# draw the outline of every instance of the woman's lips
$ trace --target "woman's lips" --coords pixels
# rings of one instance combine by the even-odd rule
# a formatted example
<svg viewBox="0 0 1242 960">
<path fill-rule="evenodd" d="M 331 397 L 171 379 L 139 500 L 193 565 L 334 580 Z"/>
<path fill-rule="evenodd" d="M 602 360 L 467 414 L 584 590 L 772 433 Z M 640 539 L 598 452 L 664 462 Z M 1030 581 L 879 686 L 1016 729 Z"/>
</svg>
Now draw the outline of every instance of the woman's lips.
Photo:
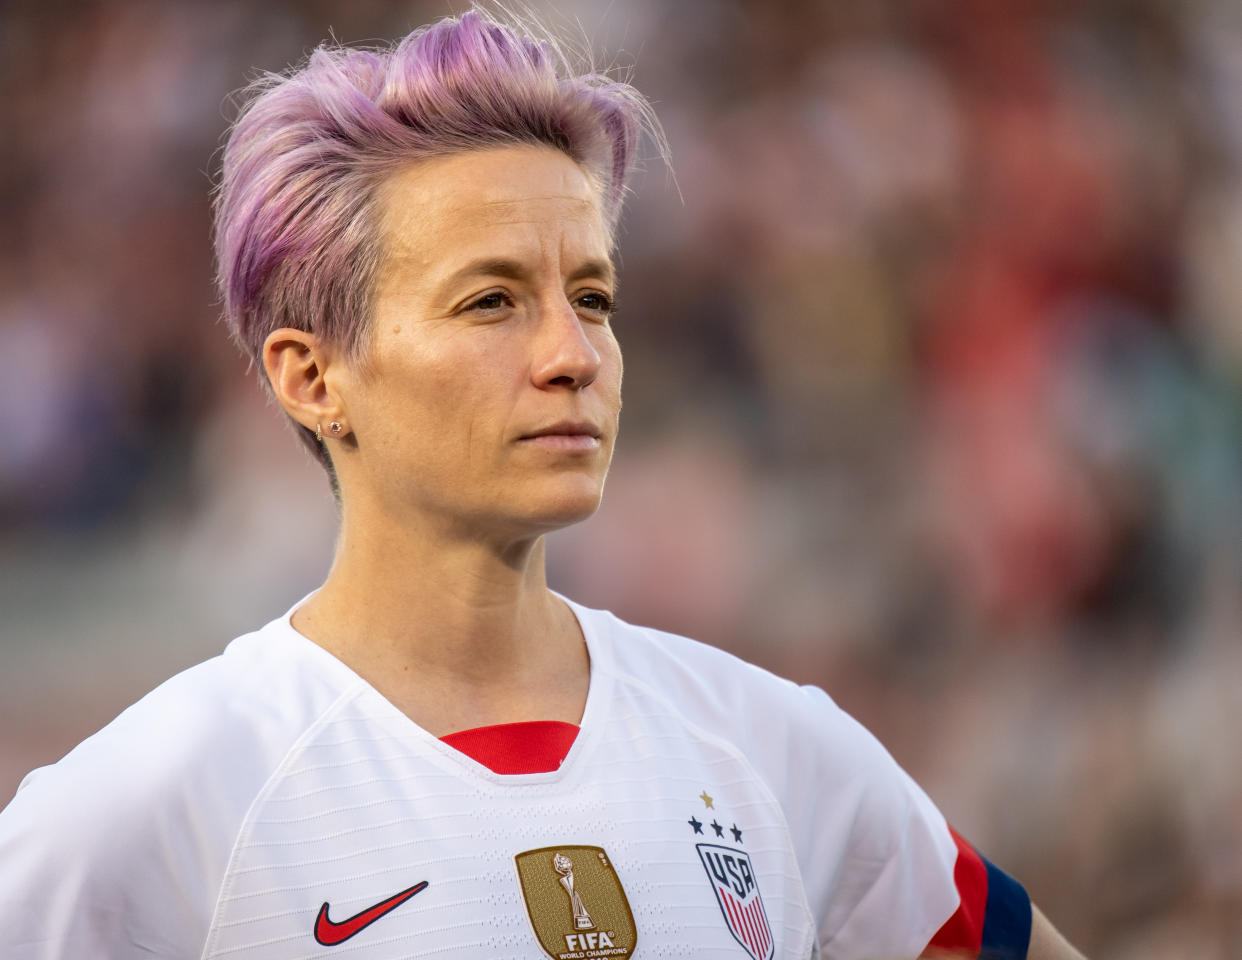
<svg viewBox="0 0 1242 960">
<path fill-rule="evenodd" d="M 600 446 L 600 441 L 598 437 L 587 434 L 557 434 L 553 433 L 524 438 L 520 442 L 525 445 L 535 446 L 540 448 L 554 451 L 575 452 L 587 452 L 597 450 Z"/>
<path fill-rule="evenodd" d="M 552 424 L 520 437 L 520 443 L 552 451 L 573 452 L 589 452 L 599 449 L 601 442 L 599 428 L 588 422 L 566 422 Z"/>
</svg>

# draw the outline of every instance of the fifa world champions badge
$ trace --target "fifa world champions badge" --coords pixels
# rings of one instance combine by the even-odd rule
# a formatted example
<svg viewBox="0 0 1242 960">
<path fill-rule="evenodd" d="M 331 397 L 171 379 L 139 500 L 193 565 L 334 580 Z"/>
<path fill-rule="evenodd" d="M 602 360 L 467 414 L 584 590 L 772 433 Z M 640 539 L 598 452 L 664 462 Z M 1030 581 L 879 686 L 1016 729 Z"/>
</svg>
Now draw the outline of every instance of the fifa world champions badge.
<svg viewBox="0 0 1242 960">
<path fill-rule="evenodd" d="M 588 960 L 592 958 L 629 958 L 634 951 L 637 941 L 636 927 L 626 894 L 607 854 L 600 846 L 559 846 L 541 848 L 520 853 L 515 858 L 519 882 L 533 930 L 541 947 L 554 960 Z"/>
</svg>

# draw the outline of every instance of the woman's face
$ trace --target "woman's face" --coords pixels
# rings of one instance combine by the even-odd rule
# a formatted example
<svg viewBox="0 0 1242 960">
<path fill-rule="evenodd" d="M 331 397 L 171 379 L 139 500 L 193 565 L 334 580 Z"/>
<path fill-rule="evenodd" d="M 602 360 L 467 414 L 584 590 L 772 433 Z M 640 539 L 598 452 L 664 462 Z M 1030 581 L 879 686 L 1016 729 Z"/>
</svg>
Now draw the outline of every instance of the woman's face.
<svg viewBox="0 0 1242 960">
<path fill-rule="evenodd" d="M 616 282 L 597 189 L 577 164 L 556 149 L 526 145 L 495 148 L 420 162 L 392 177 L 379 192 L 383 251 L 365 360 L 334 376 L 356 445 L 341 476 L 347 512 L 357 494 L 370 499 L 386 518 L 419 517 L 502 535 L 538 533 L 582 520 L 597 509 L 617 432 L 623 362 L 609 320 Z"/>
</svg>

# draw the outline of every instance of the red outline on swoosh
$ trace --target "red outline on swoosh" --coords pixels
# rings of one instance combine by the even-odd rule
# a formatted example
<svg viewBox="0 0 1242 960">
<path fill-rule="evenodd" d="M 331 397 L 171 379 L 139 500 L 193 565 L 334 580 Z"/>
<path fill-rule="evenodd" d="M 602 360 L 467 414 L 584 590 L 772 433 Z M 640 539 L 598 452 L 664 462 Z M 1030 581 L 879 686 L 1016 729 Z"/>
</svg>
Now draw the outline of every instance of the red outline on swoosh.
<svg viewBox="0 0 1242 960">
<path fill-rule="evenodd" d="M 315 923 L 314 934 L 316 940 L 320 945 L 331 946 L 339 944 L 350 938 L 428 886 L 428 881 L 423 881 L 339 923 L 335 923 L 328 918 L 329 902 L 323 902 Z"/>
</svg>

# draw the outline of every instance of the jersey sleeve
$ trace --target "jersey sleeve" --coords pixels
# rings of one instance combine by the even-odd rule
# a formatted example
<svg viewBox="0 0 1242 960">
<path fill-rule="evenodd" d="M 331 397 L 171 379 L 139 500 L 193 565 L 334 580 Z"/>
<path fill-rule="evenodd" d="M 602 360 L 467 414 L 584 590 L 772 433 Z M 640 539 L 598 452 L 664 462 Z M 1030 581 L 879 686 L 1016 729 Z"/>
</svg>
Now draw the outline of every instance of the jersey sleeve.
<svg viewBox="0 0 1242 960">
<path fill-rule="evenodd" d="M 954 871 L 954 882 L 959 898 L 958 908 L 932 939 L 924 955 L 931 957 L 942 955 L 999 960 L 1024 960 L 1027 954 L 1031 930 L 1032 912 L 1029 897 L 1021 885 L 983 857 L 953 829 L 949 828 L 958 851 Z"/>
<path fill-rule="evenodd" d="M 133 768 L 143 765 L 141 758 L 121 757 L 106 768 L 89 762 L 95 746 L 89 741 L 59 763 L 30 773 L 0 817 L 0 927 L 5 931 L 1 954 L 13 960 L 67 960 L 71 958 L 198 958 L 206 922 L 203 905 L 212 903 L 195 833 L 153 804 L 143 777 Z"/>
<path fill-rule="evenodd" d="M 837 960 L 877 957 L 943 956 L 987 960 L 1023 960 L 1030 931 L 1030 904 L 1021 886 L 989 863 L 951 829 L 936 806 L 869 732 L 837 707 L 822 689 L 803 687 L 802 730 L 791 731 L 788 769 L 778 774 L 790 781 L 785 793 L 810 905 L 818 921 L 821 955 Z"/>
<path fill-rule="evenodd" d="M 0 817 L 0 955 L 6 960 L 139 960 L 200 960 L 231 853 L 253 801 L 302 736 L 338 702 L 347 699 L 356 677 L 330 655 L 296 635 L 284 617 L 231 643 L 224 653 L 168 679 L 59 761 L 30 773 Z"/>
</svg>

